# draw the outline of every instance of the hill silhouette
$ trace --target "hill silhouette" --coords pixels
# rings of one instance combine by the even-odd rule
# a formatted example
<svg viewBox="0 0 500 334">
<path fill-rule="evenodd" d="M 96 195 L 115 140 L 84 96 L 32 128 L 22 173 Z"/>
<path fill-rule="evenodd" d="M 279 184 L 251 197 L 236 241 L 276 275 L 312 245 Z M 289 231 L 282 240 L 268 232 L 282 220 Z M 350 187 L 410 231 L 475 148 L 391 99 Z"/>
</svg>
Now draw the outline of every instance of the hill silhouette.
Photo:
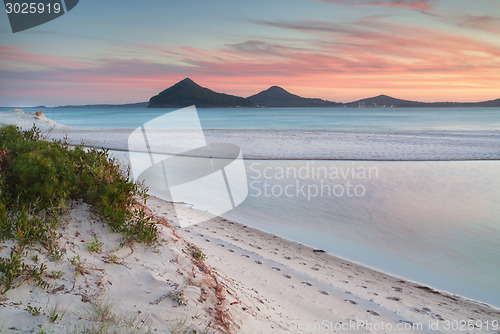
<svg viewBox="0 0 500 334">
<path fill-rule="evenodd" d="M 436 108 L 457 107 L 500 107 L 500 99 L 478 102 L 422 102 L 399 99 L 385 95 L 379 95 L 374 97 L 359 100 L 345 104 L 346 107 L 396 107 L 400 108 L 423 107 L 427 108 L 432 107 Z"/>
<path fill-rule="evenodd" d="M 290 93 L 284 89 L 278 86 L 273 86 L 255 95 L 253 95 L 247 98 L 251 100 L 261 107 L 338 107 L 343 104 L 324 100 L 316 98 L 306 98 Z"/>
<path fill-rule="evenodd" d="M 408 108 L 414 107 L 427 108 L 466 107 L 500 107 L 500 99 L 478 102 L 423 102 L 400 99 L 385 95 L 380 95 L 351 102 L 343 103 L 324 100 L 317 98 L 306 98 L 293 94 L 278 86 L 273 86 L 247 98 L 216 92 L 199 85 L 189 78 L 186 78 L 154 96 L 147 102 L 128 104 L 122 104 L 71 106 L 63 106 L 59 108 L 100 108 L 133 107 L 138 108 L 147 106 L 149 108 L 181 108 L 193 105 L 200 108 L 211 108 L 218 107 L 222 108 L 253 107 L 276 107 L 299 108 L 313 108 L 324 107 L 335 108 L 344 107 L 348 108 L 371 107 L 383 107 Z"/>
<path fill-rule="evenodd" d="M 189 78 L 187 78 L 166 89 L 157 95 L 152 97 L 149 101 L 148 108 L 180 108 L 194 105 L 201 108 L 220 107 L 226 107 L 230 108 L 241 107 L 256 107 L 256 105 L 253 101 L 240 97 L 216 92 L 197 84 Z"/>
<path fill-rule="evenodd" d="M 393 106 L 394 107 L 423 107 L 425 103 L 407 100 L 400 99 L 385 95 L 379 95 L 377 96 L 363 99 L 351 102 L 345 104 L 349 107 L 368 107 L 375 106 L 379 107 L 384 106 L 389 107 Z"/>
<path fill-rule="evenodd" d="M 58 108 L 114 108 L 118 107 L 123 108 L 142 108 L 147 107 L 148 103 L 149 102 L 137 102 L 139 103 L 119 104 L 103 104 L 81 105 L 66 105 L 55 107 Z M 36 107 L 37 108 L 44 108 L 42 109 L 48 108 L 44 106 Z"/>
</svg>

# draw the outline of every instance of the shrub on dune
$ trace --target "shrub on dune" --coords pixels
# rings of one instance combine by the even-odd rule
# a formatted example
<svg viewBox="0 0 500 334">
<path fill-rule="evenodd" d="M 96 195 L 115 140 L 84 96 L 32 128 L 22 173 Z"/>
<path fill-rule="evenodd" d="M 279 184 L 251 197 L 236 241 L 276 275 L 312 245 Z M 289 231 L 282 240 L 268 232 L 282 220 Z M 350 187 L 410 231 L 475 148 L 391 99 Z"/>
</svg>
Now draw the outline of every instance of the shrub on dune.
<svg viewBox="0 0 500 334">
<path fill-rule="evenodd" d="M 13 248 L 14 256 L 9 259 L 0 257 L 0 293 L 32 277 L 22 261 L 32 245 L 40 244 L 51 254 L 57 251 L 57 240 L 59 236 L 55 232 L 61 215 L 70 205 L 72 201 L 83 201 L 90 205 L 110 227 L 114 231 L 123 233 L 123 244 L 136 241 L 151 245 L 158 242 L 158 232 L 154 220 L 146 214 L 140 204 L 148 199 L 146 189 L 130 180 L 128 173 L 122 171 L 115 160 L 109 157 L 107 149 L 71 147 L 65 142 L 59 141 L 49 142 L 43 139 L 39 130 L 35 128 L 24 132 L 13 126 L 5 126 L 0 129 L 0 240 L 12 239 L 16 242 Z M 12 258 L 17 261 L 13 265 Z M 17 268 L 11 267 L 17 263 Z"/>
</svg>

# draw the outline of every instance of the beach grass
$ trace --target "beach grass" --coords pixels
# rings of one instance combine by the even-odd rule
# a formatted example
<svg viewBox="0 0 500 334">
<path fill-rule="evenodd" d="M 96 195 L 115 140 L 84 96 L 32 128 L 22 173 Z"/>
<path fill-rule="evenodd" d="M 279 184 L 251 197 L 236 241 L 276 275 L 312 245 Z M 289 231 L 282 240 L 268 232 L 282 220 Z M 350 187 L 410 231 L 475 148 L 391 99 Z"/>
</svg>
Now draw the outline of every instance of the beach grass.
<svg viewBox="0 0 500 334">
<path fill-rule="evenodd" d="M 217 334 L 218 332 L 207 325 L 204 329 L 196 329 L 195 327 L 191 326 L 187 320 L 188 319 L 181 319 L 169 326 L 169 334 L 198 334 L 196 333 L 203 334 Z"/>
<path fill-rule="evenodd" d="M 152 333 L 153 332 L 148 326 L 148 318 L 142 319 L 137 316 L 128 317 L 121 314 L 116 310 L 116 306 L 109 299 L 101 298 L 93 301 L 83 310 L 82 319 L 87 320 L 75 327 L 72 333 L 93 333 L 106 334 L 119 333 L 142 334 Z"/>
<path fill-rule="evenodd" d="M 205 255 L 201 249 L 196 247 L 192 252 L 192 257 L 198 261 L 202 262 L 207 259 L 206 253 Z"/>
<path fill-rule="evenodd" d="M 85 149 L 81 146 L 71 147 L 64 141 L 46 141 L 39 130 L 35 127 L 25 132 L 14 126 L 3 126 L 0 130 L 0 241 L 12 240 L 10 256 L 0 258 L 0 295 L 30 279 L 43 289 L 48 286 L 44 279 L 46 267 L 44 263 L 25 264 L 24 260 L 30 255 L 30 251 L 36 247 L 42 247 L 52 261 L 59 261 L 65 256 L 64 250 L 59 247 L 58 240 L 61 236 L 57 231 L 62 217 L 76 201 L 82 201 L 90 205 L 111 230 L 122 234 L 122 245 L 138 242 L 148 245 L 156 245 L 159 241 L 159 235 L 154 219 L 146 214 L 143 207 L 148 196 L 147 189 L 131 180 L 128 173 L 121 170 L 115 160 L 109 157 L 107 149 Z M 97 237 L 88 244 L 89 251 L 98 252 L 101 244 Z"/>
</svg>

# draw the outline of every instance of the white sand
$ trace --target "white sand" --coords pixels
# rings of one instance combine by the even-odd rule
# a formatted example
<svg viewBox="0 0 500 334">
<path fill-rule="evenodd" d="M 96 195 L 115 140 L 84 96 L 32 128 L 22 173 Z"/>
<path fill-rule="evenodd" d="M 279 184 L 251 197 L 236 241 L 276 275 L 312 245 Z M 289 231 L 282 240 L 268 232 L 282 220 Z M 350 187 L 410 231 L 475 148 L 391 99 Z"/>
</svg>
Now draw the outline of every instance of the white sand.
<svg viewBox="0 0 500 334">
<path fill-rule="evenodd" d="M 259 312 L 278 326 L 273 333 L 307 333 L 334 332 L 314 327 L 325 323 L 329 326 L 339 326 L 346 323 L 373 326 L 355 330 L 337 330 L 336 332 L 371 333 L 384 333 L 392 331 L 375 328 L 383 323 L 394 328 L 394 332 L 414 333 L 419 330 L 395 330 L 400 326 L 423 326 L 423 332 L 433 332 L 429 326 L 437 326 L 437 332 L 450 333 L 457 332 L 445 330 L 446 324 L 462 320 L 491 321 L 500 319 L 500 311 L 492 307 L 443 292 L 439 292 L 413 282 L 393 277 L 322 252 L 315 252 L 312 248 L 245 226 L 218 217 L 199 225 L 179 230 L 179 234 L 200 247 L 208 256 L 207 263 L 226 275 L 233 281 L 241 299 L 247 303 L 259 308 Z M 153 198 L 148 205 L 161 216 L 174 216 L 168 203 Z M 247 328 L 244 323 L 242 333 L 254 333 L 251 328 Z"/>
<path fill-rule="evenodd" d="M 66 252 L 62 261 L 49 262 L 45 251 L 35 251 L 41 261 L 48 262 L 47 272 L 62 271 L 61 278 L 46 278 L 51 287 L 45 291 L 33 286 L 33 281 L 6 293 L 7 299 L 0 302 L 0 328 L 9 328 L 11 333 L 35 333 L 41 329 L 57 333 L 99 326 L 99 322 L 92 320 L 91 304 L 97 300 L 110 303 L 114 312 L 124 319 L 135 319 L 135 325 L 143 325 L 157 333 L 169 333 L 172 326 L 183 320 L 195 328 L 202 329 L 208 324 L 227 324 L 218 328 L 225 333 L 318 333 L 326 332 L 355 333 L 456 333 L 445 328 L 462 320 L 485 324 L 500 319 L 500 311 L 483 304 L 433 290 L 415 283 L 393 277 L 341 259 L 326 253 L 315 252 L 310 248 L 221 218 L 217 218 L 185 229 L 160 227 L 164 243 L 156 249 L 137 245 L 119 248 L 120 235 L 109 232 L 106 226 L 90 214 L 87 204 L 76 204 L 62 226 L 60 244 Z M 157 216 L 175 220 L 173 204 L 152 197 L 147 204 Z M 192 244 L 197 245 L 207 256 L 204 267 L 191 257 Z M 90 253 L 87 247 L 96 235 L 104 244 L 102 253 Z M 54 323 L 49 323 L 48 314 L 56 304 L 64 317 Z M 26 310 L 27 305 L 41 309 L 40 316 L 32 316 Z M 79 270 L 67 260 L 77 255 L 81 258 Z M 467 330 L 460 333 L 497 333 L 484 327 L 480 330 Z M 205 213 L 185 208 L 194 218 Z M 356 330 L 346 330 L 341 324 L 355 326 Z M 175 300 L 174 295 L 182 296 L 184 305 Z M 111 255 L 117 256 L 116 263 L 108 263 Z M 8 247 L 0 252 L 0 256 L 8 256 Z M 3 246 L 10 246 L 9 242 L 1 242 Z M 124 325 L 119 332 L 126 332 Z"/>
<path fill-rule="evenodd" d="M 235 332 L 239 325 L 232 320 L 232 312 L 236 313 L 235 319 L 239 319 L 237 306 L 229 306 L 234 299 L 224 290 L 224 286 L 213 273 L 195 261 L 191 255 L 193 247 L 167 227 L 159 225 L 163 241 L 161 246 L 154 248 L 137 245 L 120 247 L 121 235 L 109 232 L 107 226 L 91 214 L 87 205 L 76 203 L 59 231 L 63 235 L 58 244 L 65 253 L 60 261 L 50 261 L 47 252 L 40 247 L 40 251 L 32 251 L 30 256 L 25 262 L 30 265 L 35 264 L 31 256 L 38 256 L 39 261 L 48 264 L 45 278 L 50 285 L 47 291 L 35 286 L 32 281 L 7 292 L 0 304 L 0 328 L 9 329 L 8 333 L 36 333 L 42 329 L 57 333 L 76 330 L 80 334 L 86 328 L 98 328 L 99 324 L 92 310 L 92 303 L 112 304 L 112 311 L 125 320 L 135 320 L 135 325 L 161 333 L 168 333 L 175 324 L 183 321 L 197 329 L 203 329 L 210 323 L 217 325 L 226 332 Z M 91 253 L 87 245 L 94 241 L 94 236 L 104 243 L 101 253 Z M 49 321 L 50 310 L 57 305 L 62 318 L 53 323 Z M 7 246 L 0 251 L 1 257 L 9 257 L 11 242 L 3 241 L 0 245 Z M 41 315 L 33 316 L 25 309 L 29 306 L 40 309 Z M 69 260 L 77 256 L 81 261 L 79 265 L 72 264 Z M 118 326 L 118 333 L 127 332 L 128 326 Z M 47 277 L 54 272 L 61 272 L 61 277 Z M 110 261 L 111 256 L 116 256 L 115 261 Z M 220 319 L 225 321 L 226 325 L 221 324 Z"/>
<path fill-rule="evenodd" d="M 183 319 L 199 329 L 211 321 L 226 333 L 414 333 L 499 333 L 490 324 L 500 319 L 500 311 L 486 305 L 425 287 L 405 280 L 396 278 L 309 248 L 303 245 L 219 218 L 184 229 L 161 227 L 165 243 L 156 250 L 141 246 L 117 249 L 119 236 L 108 232 L 105 226 L 90 215 L 86 204 L 76 205 L 66 220 L 61 244 L 66 250 L 65 259 L 79 254 L 84 272 L 75 277 L 75 267 L 65 260 L 49 263 L 48 272 L 61 270 L 63 274 L 61 278 L 49 279 L 51 287 L 47 292 L 26 284 L 7 293 L 7 300 L 0 302 L 0 326 L 11 328 L 13 333 L 37 332 L 40 328 L 52 329 L 57 333 L 95 324 L 87 311 L 92 300 L 110 300 L 117 312 L 130 319 L 137 315 L 136 323 L 144 322 L 158 333 L 167 333 L 174 322 Z M 80 140 L 82 135 L 95 141 L 105 139 L 122 145 L 122 141 L 115 139 L 124 132 L 100 132 L 63 128 L 72 136 L 69 141 Z M 56 303 L 68 311 L 62 320 L 50 325 L 46 315 L 32 317 L 25 309 L 27 305 L 38 307 L 45 313 Z M 147 204 L 153 213 L 170 221 L 175 220 L 172 204 L 152 197 Z M 190 242 L 200 247 L 207 256 L 206 265 L 214 269 L 209 270 L 192 259 Z M 105 243 L 102 254 L 90 254 L 85 244 L 92 240 L 94 234 Z M 459 152 L 470 159 L 480 156 L 475 149 L 452 146 L 453 139 L 442 146 Z M 476 142 L 487 141 L 476 134 L 455 134 L 473 147 Z M 498 149 L 487 143 L 482 154 L 498 158 Z M 460 325 L 460 321 L 471 321 L 471 326 L 482 324 L 482 329 L 466 326 L 464 330 L 455 330 L 453 326 Z M 180 295 L 188 304 L 180 306 L 168 293 Z M 117 256 L 119 264 L 106 263 L 106 254 Z M 230 136 L 241 135 L 241 131 L 219 135 L 224 142 Z M 185 212 L 197 217 L 205 213 L 187 208 Z M 429 140 L 443 143 L 444 137 L 430 136 Z M 492 143 L 500 141 L 499 135 L 494 133 L 490 137 Z M 265 146 L 264 140 L 253 136 L 253 140 Z M 382 154 L 397 153 L 392 147 Z M 306 137 L 301 137 L 295 143 L 300 146 Z M 4 256 L 10 251 L 6 247 L 0 254 Z M 47 256 L 41 251 L 40 258 Z"/>
<path fill-rule="evenodd" d="M 244 314 L 241 333 L 325 333 L 325 327 L 314 327 L 327 324 L 333 327 L 348 323 L 363 326 L 354 330 L 337 330 L 337 332 L 370 333 L 386 333 L 388 328 L 393 328 L 395 332 L 406 333 L 421 332 L 418 326 L 422 326 L 423 332 L 452 333 L 457 331 L 446 329 L 446 325 L 464 320 L 491 322 L 500 318 L 499 310 L 484 304 L 431 289 L 420 284 L 388 275 L 311 248 L 222 218 L 215 218 L 198 225 L 176 230 L 179 235 L 201 248 L 208 257 L 206 263 L 215 268 L 220 275 L 228 279 L 242 304 L 252 309 L 251 314 Z M 176 220 L 172 204 L 153 197 L 148 205 L 158 216 Z M 205 213 L 191 209 L 186 209 L 193 215 L 203 215 Z M 270 322 L 276 326 L 272 331 L 266 330 Z M 384 323 L 384 329 L 376 329 Z M 484 329 L 478 332 L 490 332 Z"/>
</svg>

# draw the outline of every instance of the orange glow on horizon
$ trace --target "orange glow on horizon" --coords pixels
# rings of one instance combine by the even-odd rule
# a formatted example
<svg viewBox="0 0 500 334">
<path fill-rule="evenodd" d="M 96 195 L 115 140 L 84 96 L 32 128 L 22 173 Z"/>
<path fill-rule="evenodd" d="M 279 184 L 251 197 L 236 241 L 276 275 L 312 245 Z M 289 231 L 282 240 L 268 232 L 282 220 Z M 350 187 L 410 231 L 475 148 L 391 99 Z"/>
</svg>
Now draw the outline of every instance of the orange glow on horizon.
<svg viewBox="0 0 500 334">
<path fill-rule="evenodd" d="M 340 24 L 335 22 L 303 21 L 257 22 L 260 26 L 306 36 L 298 42 L 252 39 L 213 48 L 205 48 L 190 46 L 126 45 L 126 51 L 146 50 L 144 60 L 133 57 L 76 57 L 30 52 L 28 46 L 14 46 L 0 47 L 0 69 L 5 75 L 4 94 L 9 97 L 22 97 L 22 93 L 33 98 L 52 95 L 57 104 L 127 103 L 145 101 L 188 76 L 199 84 L 219 92 L 247 97 L 277 84 L 295 95 L 341 102 L 349 102 L 382 94 L 402 99 L 426 102 L 450 101 L 475 102 L 500 98 L 500 43 L 491 39 L 491 17 L 480 17 L 468 22 L 479 31 L 474 35 L 381 19 L 377 17 L 367 17 L 357 22 Z M 409 6 L 420 6 L 428 1 L 406 1 Z M 368 5 L 373 1 L 363 0 L 359 4 Z M 340 1 L 324 0 L 333 3 Z"/>
</svg>

